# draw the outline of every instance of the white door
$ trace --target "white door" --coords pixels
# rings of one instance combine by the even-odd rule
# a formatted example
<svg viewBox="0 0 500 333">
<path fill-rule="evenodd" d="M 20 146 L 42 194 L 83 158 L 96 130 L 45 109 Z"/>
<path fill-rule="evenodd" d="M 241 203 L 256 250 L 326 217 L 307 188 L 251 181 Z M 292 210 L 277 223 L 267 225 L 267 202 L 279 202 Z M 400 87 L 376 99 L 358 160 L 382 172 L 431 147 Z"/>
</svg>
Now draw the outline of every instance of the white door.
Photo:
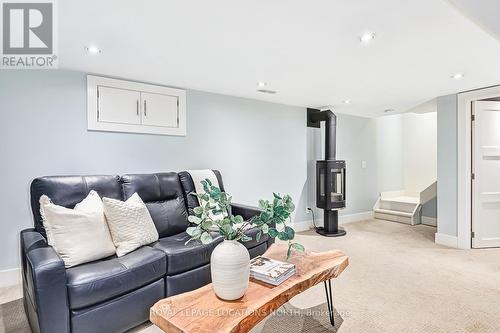
<svg viewBox="0 0 500 333">
<path fill-rule="evenodd" d="M 142 101 L 142 124 L 144 125 L 168 127 L 178 127 L 178 98 L 175 96 L 153 93 L 141 93 Z"/>
<path fill-rule="evenodd" d="M 98 86 L 98 122 L 105 122 L 127 124 L 141 124 L 140 107 L 140 92 L 132 90 L 106 87 L 102 86 Z"/>
<path fill-rule="evenodd" d="M 472 243 L 472 247 L 476 248 L 489 247 L 500 247 L 500 102 L 480 101 L 475 101 L 472 108 L 474 117 L 472 124 L 472 168 L 473 172 L 472 189 L 472 228 L 473 234 Z"/>
</svg>

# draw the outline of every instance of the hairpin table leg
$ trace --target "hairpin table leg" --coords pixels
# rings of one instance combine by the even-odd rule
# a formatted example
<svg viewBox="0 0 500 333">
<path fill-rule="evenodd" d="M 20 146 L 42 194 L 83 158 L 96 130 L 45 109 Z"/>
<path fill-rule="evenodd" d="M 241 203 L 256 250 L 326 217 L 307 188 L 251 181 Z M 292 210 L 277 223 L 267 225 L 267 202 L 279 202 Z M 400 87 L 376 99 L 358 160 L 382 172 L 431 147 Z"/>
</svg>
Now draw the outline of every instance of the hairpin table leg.
<svg viewBox="0 0 500 333">
<path fill-rule="evenodd" d="M 331 280 L 326 280 L 328 281 L 324 281 L 325 290 L 326 294 L 327 302 L 328 309 L 330 322 L 332 326 L 335 326 L 334 319 L 334 311 L 333 304 L 332 289 Z"/>
</svg>

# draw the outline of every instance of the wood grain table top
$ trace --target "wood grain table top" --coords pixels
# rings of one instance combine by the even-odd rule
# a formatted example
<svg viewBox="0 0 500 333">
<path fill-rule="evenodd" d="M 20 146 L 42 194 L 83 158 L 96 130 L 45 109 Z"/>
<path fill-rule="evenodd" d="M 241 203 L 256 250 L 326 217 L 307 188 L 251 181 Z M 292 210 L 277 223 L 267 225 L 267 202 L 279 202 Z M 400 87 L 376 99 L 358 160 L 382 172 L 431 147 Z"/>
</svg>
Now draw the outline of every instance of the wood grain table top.
<svg viewBox="0 0 500 333">
<path fill-rule="evenodd" d="M 263 319 L 301 292 L 321 282 L 338 277 L 348 265 L 348 257 L 340 249 L 322 252 L 311 252 L 301 253 L 294 251 L 292 257 L 287 261 L 296 265 L 296 274 L 277 287 L 250 278 L 248 290 L 242 298 L 234 301 L 225 301 L 218 298 L 213 291 L 210 284 L 196 290 L 177 295 L 158 301 L 150 310 L 150 321 L 165 332 L 172 333 L 236 333 L 247 332 Z M 263 256 L 278 260 L 285 261 L 288 246 L 273 244 Z"/>
</svg>

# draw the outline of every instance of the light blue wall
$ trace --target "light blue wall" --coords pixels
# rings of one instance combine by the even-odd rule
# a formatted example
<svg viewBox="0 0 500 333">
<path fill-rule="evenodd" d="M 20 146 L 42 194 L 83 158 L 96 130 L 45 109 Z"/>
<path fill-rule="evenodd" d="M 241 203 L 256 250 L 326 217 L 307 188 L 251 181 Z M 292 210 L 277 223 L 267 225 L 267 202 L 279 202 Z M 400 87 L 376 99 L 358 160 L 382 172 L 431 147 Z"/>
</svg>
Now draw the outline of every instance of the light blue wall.
<svg viewBox="0 0 500 333">
<path fill-rule="evenodd" d="M 347 197 L 346 208 L 340 211 L 340 215 L 345 215 L 371 211 L 374 204 L 378 198 L 377 178 L 376 135 L 376 124 L 374 119 L 353 116 L 342 114 L 337 114 L 337 159 L 346 161 L 347 176 L 346 185 L 346 195 Z M 322 129 L 312 128 L 307 129 L 308 150 L 307 154 L 308 170 L 308 206 L 312 208 L 316 208 L 315 199 L 315 164 L 316 160 L 324 159 L 324 137 L 322 134 Z M 316 218 L 322 219 L 322 210 L 315 209 Z M 366 168 L 362 168 L 362 161 L 366 161 Z"/>
<path fill-rule="evenodd" d="M 200 168 L 216 168 L 222 172 L 227 191 L 233 195 L 235 202 L 255 205 L 258 199 L 268 197 L 274 191 L 291 194 L 297 204 L 294 222 L 311 220 L 311 215 L 306 212 L 306 207 L 315 208 L 315 160 L 323 159 L 321 130 L 306 128 L 306 108 L 288 106 L 191 90 L 187 92 L 187 137 L 180 137 L 86 131 L 86 74 L 77 72 L 65 71 L 38 71 L 2 70 L 0 74 L 0 114 L 1 118 L 0 139 L 0 172 L 3 178 L 0 196 L 2 213 L 0 240 L 0 270 L 18 267 L 18 236 L 20 230 L 33 225 L 29 201 L 29 184 L 34 177 L 45 175 L 149 173 L 159 171 L 175 171 Z M 341 215 L 370 211 L 378 196 L 377 174 L 376 123 L 374 119 L 338 114 L 337 141 L 337 158 L 347 161 L 347 208 L 341 211 Z M 367 162 L 366 169 L 361 167 L 362 160 Z M 321 212 L 317 210 L 317 217 L 321 218 Z"/>
<path fill-rule="evenodd" d="M 19 267 L 18 239 L 20 230 L 33 225 L 28 198 L 30 181 L 35 177 L 43 175 L 82 174 L 103 174 L 144 173 L 202 168 L 215 168 L 221 171 L 228 192 L 232 194 L 235 202 L 255 205 L 258 199 L 270 197 L 273 191 L 290 194 L 298 204 L 296 221 L 310 219 L 305 213 L 306 155 L 306 117 L 304 108 L 288 106 L 196 91 L 187 91 L 187 137 L 180 137 L 86 131 L 86 75 L 78 72 L 64 71 L 13 71 L 1 70 L 0 75 L 0 113 L 1 117 L 0 144 L 2 187 L 0 198 L 2 214 L 0 240 L 0 270 Z"/>
<path fill-rule="evenodd" d="M 457 235 L 457 155 L 458 148 L 457 135 L 457 96 L 454 94 L 440 97 L 437 100 L 437 175 L 438 179 L 437 188 L 437 207 L 438 225 L 437 229 L 438 233 L 454 236 Z"/>
</svg>

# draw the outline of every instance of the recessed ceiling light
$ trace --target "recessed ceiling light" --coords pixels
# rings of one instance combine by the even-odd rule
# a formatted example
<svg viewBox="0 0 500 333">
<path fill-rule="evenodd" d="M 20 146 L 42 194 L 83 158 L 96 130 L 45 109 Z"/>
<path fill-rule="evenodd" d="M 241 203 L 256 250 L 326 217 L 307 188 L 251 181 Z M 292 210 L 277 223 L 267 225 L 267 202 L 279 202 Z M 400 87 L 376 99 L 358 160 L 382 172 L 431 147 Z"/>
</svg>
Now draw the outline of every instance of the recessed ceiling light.
<svg viewBox="0 0 500 333">
<path fill-rule="evenodd" d="M 350 104 L 351 102 L 351 100 L 344 100 L 343 103 L 346 104 Z"/>
<path fill-rule="evenodd" d="M 257 84 L 258 87 L 263 87 L 267 86 L 267 83 L 262 81 L 259 81 Z"/>
<path fill-rule="evenodd" d="M 452 75 L 451 74 L 451 78 L 455 79 L 456 80 L 462 79 L 465 76 L 461 73 L 456 73 Z"/>
<path fill-rule="evenodd" d="M 386 109 L 385 108 L 384 113 L 388 113 L 396 111 L 393 109 Z"/>
<path fill-rule="evenodd" d="M 85 47 L 85 49 L 89 54 L 93 54 L 94 55 L 102 53 L 102 50 L 98 48 L 98 47 L 94 45 L 90 45 L 90 46 Z"/>
<path fill-rule="evenodd" d="M 375 37 L 375 33 L 373 32 L 367 32 L 360 36 L 360 41 L 363 43 L 368 43 L 374 39 Z"/>
</svg>

